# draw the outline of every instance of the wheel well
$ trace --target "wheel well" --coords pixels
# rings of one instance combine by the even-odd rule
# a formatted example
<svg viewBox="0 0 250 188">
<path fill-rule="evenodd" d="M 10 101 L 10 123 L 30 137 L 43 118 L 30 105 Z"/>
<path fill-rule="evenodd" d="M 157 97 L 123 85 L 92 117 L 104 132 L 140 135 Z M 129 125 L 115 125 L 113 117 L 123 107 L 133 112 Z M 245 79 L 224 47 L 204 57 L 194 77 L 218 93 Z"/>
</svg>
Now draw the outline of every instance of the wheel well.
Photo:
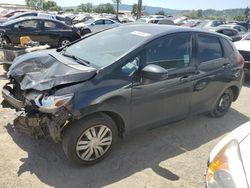
<svg viewBox="0 0 250 188">
<path fill-rule="evenodd" d="M 231 86 L 230 89 L 232 90 L 233 94 L 233 101 L 236 101 L 237 97 L 238 99 L 239 94 L 239 90 L 237 86 Z"/>
<path fill-rule="evenodd" d="M 104 113 L 110 117 L 115 123 L 117 127 L 118 131 L 119 138 L 120 137 L 122 137 L 125 130 L 125 124 L 122 118 L 121 117 L 121 116 L 116 113 L 108 111 L 104 111 L 103 113 Z"/>
<path fill-rule="evenodd" d="M 114 112 L 108 111 L 99 111 L 101 112 L 96 112 L 88 114 L 85 116 L 81 118 L 86 118 L 86 117 L 95 115 L 96 114 L 100 114 L 102 113 L 108 116 L 114 121 L 116 126 L 117 126 L 118 134 L 118 136 L 122 138 L 123 136 L 123 134 L 125 130 L 125 124 L 122 118 L 121 117 L 121 116 Z"/>
<path fill-rule="evenodd" d="M 3 37 L 8 41 L 6 42 L 11 43 L 11 41 L 9 37 L 5 35 L 1 36 Z"/>
</svg>

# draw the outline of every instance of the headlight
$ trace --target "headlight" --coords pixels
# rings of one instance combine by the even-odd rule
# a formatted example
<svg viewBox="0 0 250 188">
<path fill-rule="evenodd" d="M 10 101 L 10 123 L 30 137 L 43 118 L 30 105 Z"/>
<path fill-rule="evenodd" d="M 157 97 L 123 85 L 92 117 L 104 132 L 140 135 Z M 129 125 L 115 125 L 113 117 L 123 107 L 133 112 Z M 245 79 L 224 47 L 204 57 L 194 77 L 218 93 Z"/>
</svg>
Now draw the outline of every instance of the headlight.
<svg viewBox="0 0 250 188">
<path fill-rule="evenodd" d="M 206 179 L 208 188 L 248 188 L 248 186 L 242 162 L 238 142 L 235 140 L 233 140 L 227 144 L 217 155 L 214 159 L 209 165 L 207 172 Z"/>
<path fill-rule="evenodd" d="M 72 102 L 73 94 L 68 94 L 70 95 L 56 96 L 47 96 L 39 95 L 34 101 L 37 107 L 39 107 L 39 111 L 46 113 L 52 113 L 58 110 L 59 108 L 64 107 L 70 112 L 72 111 Z"/>
</svg>

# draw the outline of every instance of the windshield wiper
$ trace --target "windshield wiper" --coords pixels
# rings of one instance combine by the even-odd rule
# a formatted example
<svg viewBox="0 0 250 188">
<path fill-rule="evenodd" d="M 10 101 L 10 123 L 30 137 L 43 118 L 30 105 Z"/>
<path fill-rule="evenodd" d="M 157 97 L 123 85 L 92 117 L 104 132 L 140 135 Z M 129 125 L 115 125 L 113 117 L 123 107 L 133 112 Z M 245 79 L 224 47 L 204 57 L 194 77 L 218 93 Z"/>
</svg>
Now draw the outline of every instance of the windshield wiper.
<svg viewBox="0 0 250 188">
<path fill-rule="evenodd" d="M 87 61 L 73 55 L 65 53 L 62 53 L 62 55 L 73 59 L 79 63 L 79 64 L 84 65 L 89 67 L 90 65 L 89 66 L 90 62 Z"/>
</svg>

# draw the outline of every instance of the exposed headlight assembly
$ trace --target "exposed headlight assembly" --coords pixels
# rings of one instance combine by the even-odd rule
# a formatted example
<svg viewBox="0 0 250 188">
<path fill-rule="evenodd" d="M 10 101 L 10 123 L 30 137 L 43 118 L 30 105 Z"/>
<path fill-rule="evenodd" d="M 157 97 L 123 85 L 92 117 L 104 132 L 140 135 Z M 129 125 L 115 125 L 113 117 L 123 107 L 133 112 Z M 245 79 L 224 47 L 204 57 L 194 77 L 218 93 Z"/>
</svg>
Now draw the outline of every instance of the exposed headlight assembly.
<svg viewBox="0 0 250 188">
<path fill-rule="evenodd" d="M 36 105 L 39 109 L 39 111 L 46 113 L 51 113 L 56 112 L 59 108 L 64 107 L 70 112 L 72 111 L 72 99 L 74 95 L 72 94 L 67 94 L 69 95 L 57 96 L 49 96 L 39 95 L 34 101 Z"/>
<path fill-rule="evenodd" d="M 248 184 L 246 178 L 244 168 L 242 162 L 239 145 L 237 141 L 233 140 L 230 142 L 225 146 L 223 148 L 216 156 L 210 164 L 209 164 L 206 177 L 207 187 L 210 188 L 248 188 Z"/>
</svg>

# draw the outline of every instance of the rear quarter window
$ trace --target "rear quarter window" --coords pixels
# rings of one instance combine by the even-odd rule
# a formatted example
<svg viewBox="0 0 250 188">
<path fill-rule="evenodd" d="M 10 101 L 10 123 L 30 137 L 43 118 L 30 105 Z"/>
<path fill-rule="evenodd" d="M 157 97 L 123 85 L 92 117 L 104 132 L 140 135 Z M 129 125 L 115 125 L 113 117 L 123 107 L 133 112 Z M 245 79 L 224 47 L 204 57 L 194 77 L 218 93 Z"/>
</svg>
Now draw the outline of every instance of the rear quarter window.
<svg viewBox="0 0 250 188">
<path fill-rule="evenodd" d="M 197 55 L 199 63 L 203 63 L 221 58 L 223 58 L 223 52 L 222 47 L 220 41 L 218 37 L 204 34 L 198 34 L 197 40 L 198 46 L 198 53 Z"/>
<path fill-rule="evenodd" d="M 223 46 L 224 48 L 225 56 L 229 58 L 233 55 L 234 55 L 236 50 L 235 50 L 230 41 L 226 40 L 227 39 L 222 39 Z"/>
</svg>

